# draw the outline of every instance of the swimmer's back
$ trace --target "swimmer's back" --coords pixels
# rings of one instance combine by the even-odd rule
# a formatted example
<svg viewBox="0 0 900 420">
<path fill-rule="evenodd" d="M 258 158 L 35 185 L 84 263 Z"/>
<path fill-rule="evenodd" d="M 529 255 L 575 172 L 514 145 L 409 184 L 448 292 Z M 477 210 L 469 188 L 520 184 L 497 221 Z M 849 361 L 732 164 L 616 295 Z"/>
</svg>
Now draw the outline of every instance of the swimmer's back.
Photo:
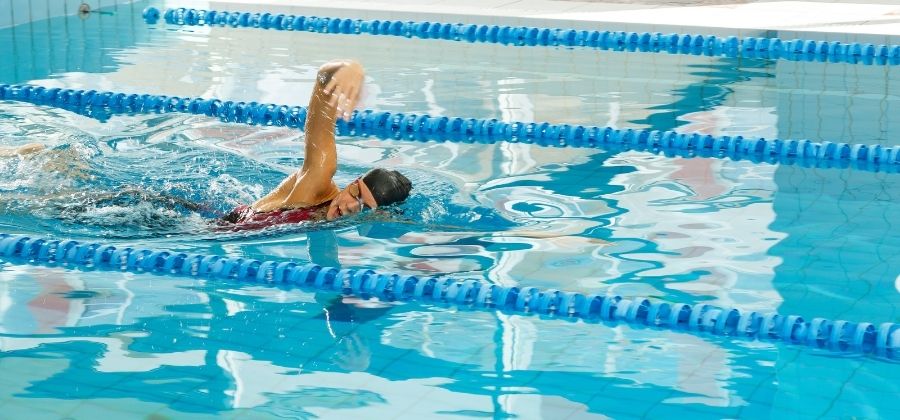
<svg viewBox="0 0 900 420">
<path fill-rule="evenodd" d="M 328 201 L 314 206 L 291 209 L 282 209 L 263 212 L 254 211 L 250 205 L 243 205 L 239 206 L 220 220 L 220 227 L 231 230 L 257 230 L 272 226 L 286 224 L 293 224 L 311 221 L 324 220 L 330 201 Z"/>
</svg>

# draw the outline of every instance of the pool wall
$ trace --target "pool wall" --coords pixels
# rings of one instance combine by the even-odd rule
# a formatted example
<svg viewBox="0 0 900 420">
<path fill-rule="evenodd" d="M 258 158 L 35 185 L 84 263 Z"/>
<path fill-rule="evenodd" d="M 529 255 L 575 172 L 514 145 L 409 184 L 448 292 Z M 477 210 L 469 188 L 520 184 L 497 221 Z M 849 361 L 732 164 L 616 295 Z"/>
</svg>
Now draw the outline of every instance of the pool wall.
<svg viewBox="0 0 900 420">
<path fill-rule="evenodd" d="M 0 28 L 4 28 L 55 17 L 76 14 L 81 4 L 86 3 L 94 10 L 105 8 L 113 8 L 134 2 L 131 0 L 12 0 L 5 6 L 0 6 Z"/>
<path fill-rule="evenodd" d="M 103 4 L 113 4 L 117 13 L 96 13 L 82 20 L 75 18 L 60 18 L 64 13 L 57 14 L 58 10 L 43 9 L 30 15 L 34 22 L 32 25 L 6 26 L 1 22 L 7 11 L 0 5 L 0 31 L 8 31 L 13 42 L 5 46 L 12 56 L 12 60 L 0 60 L 0 79 L 8 83 L 48 78 L 52 74 L 79 72 L 89 73 L 110 72 L 121 68 L 123 63 L 110 54 L 111 50 L 132 47 L 139 43 L 150 41 L 151 32 L 140 18 L 140 8 L 145 2 L 120 1 L 116 3 L 106 0 Z M 73 14 L 72 9 L 60 9 L 69 15 Z M 54 0 L 54 4 L 61 7 L 64 3 Z M 15 10 L 28 10 L 26 5 Z M 29 3 L 25 1 L 14 0 L 14 3 Z M 55 16 L 59 19 L 52 19 L 48 17 Z M 124 27 L 129 30 L 117 30 Z"/>
</svg>

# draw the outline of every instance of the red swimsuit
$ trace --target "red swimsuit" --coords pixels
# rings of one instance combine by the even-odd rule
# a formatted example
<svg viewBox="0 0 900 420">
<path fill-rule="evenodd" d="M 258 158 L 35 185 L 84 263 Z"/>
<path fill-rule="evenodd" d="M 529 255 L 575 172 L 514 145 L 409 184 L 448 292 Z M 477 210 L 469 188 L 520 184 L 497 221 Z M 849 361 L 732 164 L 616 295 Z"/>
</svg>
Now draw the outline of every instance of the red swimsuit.
<svg viewBox="0 0 900 420">
<path fill-rule="evenodd" d="M 222 226 L 228 229 L 235 230 L 251 230 L 262 229 L 274 225 L 298 223 L 316 219 L 317 214 L 323 209 L 329 207 L 330 201 L 328 201 L 315 206 L 302 208 L 279 210 L 275 210 L 267 212 L 257 212 L 247 205 L 241 205 L 234 209 L 230 214 L 223 218 Z"/>
</svg>

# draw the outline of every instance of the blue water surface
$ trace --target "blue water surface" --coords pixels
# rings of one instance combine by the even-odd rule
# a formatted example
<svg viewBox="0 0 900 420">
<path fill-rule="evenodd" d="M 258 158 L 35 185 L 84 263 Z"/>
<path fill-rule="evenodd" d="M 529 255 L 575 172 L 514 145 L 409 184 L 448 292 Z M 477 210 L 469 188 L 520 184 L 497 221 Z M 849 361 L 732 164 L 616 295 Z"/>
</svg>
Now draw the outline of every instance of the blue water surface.
<svg viewBox="0 0 900 420">
<path fill-rule="evenodd" d="M 0 158 L 0 231 L 241 257 L 275 259 L 421 275 L 448 275 L 496 283 L 724 306 L 853 321 L 900 322 L 900 203 L 898 174 L 712 159 L 681 159 L 636 152 L 544 148 L 522 144 L 473 145 L 339 138 L 337 183 L 342 186 L 373 166 L 397 167 L 414 181 L 413 196 L 397 209 L 337 222 L 278 227 L 256 232 L 215 231 L 215 217 L 260 197 L 303 162 L 303 134 L 289 129 L 230 125 L 204 117 L 177 115 L 123 115 L 101 121 L 46 107 L 0 100 L 0 148 L 39 142 L 47 148 L 28 157 Z M 158 417 L 154 418 L 470 417 L 567 418 L 690 416 L 694 418 L 821 417 L 900 418 L 900 366 L 893 360 L 825 352 L 790 345 L 608 324 L 595 324 L 421 303 L 381 303 L 357 297 L 274 286 L 0 262 L 0 418 Z M 139 16 L 146 0 L 88 16 L 46 19 L 0 32 L 0 82 L 305 105 L 318 67 L 331 58 L 353 57 L 367 67 L 365 108 L 472 117 L 890 145 L 900 145 L 900 73 L 895 67 L 468 44 L 444 41 L 143 24 Z"/>
</svg>

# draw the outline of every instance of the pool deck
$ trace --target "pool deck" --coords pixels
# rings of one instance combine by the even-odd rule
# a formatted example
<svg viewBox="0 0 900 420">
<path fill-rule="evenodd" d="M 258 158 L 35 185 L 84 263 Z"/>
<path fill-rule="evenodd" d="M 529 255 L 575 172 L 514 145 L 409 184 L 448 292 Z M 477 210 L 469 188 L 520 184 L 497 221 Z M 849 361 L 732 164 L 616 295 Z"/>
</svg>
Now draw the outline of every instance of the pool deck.
<svg viewBox="0 0 900 420">
<path fill-rule="evenodd" d="M 269 0 L 262 1 L 242 0 L 201 1 L 197 0 L 166 0 L 168 7 L 194 7 L 218 10 L 265 11 L 350 18 L 449 21 L 470 23 L 635 31 L 651 31 L 746 36 L 777 36 L 788 39 L 794 38 L 900 44 L 900 0 L 828 0 L 806 1 L 732 0 L 639 0 L 632 2 L 620 0 L 592 1 L 544 0 L 455 0 L 451 2 L 440 0 Z"/>
</svg>

